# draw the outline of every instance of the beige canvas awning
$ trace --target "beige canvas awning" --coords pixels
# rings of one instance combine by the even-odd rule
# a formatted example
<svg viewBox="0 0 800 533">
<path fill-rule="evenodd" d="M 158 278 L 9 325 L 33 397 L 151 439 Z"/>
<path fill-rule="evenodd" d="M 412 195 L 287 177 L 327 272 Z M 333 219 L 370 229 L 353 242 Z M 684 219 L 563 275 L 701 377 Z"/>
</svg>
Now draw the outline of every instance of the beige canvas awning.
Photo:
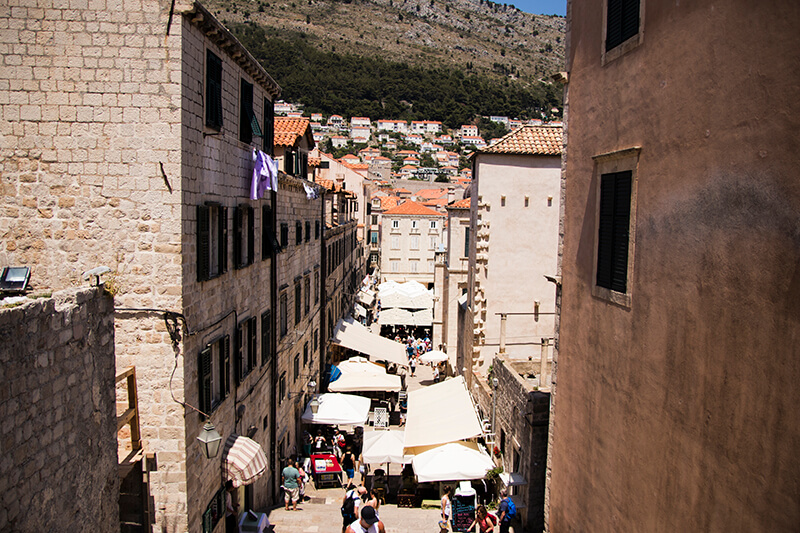
<svg viewBox="0 0 800 533">
<path fill-rule="evenodd" d="M 225 479 L 233 482 L 234 487 L 252 484 L 257 479 L 267 470 L 267 460 L 262 448 L 258 443 L 246 437 L 233 434 L 227 439 L 223 453 L 223 464 Z"/>
<path fill-rule="evenodd" d="M 382 366 L 360 357 L 354 357 L 337 365 L 342 375 L 328 385 L 328 390 L 332 392 L 384 391 L 396 392 L 401 390 L 401 380 L 400 376 L 388 374 Z"/>
<path fill-rule="evenodd" d="M 351 316 L 338 321 L 332 339 L 333 343 L 359 352 L 369 356 L 372 360 L 379 361 L 383 360 L 400 365 L 407 366 L 408 362 L 405 346 L 393 340 L 385 338 L 371 332 L 368 328 L 357 322 Z"/>
<path fill-rule="evenodd" d="M 467 390 L 463 377 L 458 377 L 408 393 L 408 408 L 405 433 L 405 454 L 417 453 L 413 448 L 448 443 L 479 436 L 482 434 L 482 427 L 472 400 Z"/>
</svg>

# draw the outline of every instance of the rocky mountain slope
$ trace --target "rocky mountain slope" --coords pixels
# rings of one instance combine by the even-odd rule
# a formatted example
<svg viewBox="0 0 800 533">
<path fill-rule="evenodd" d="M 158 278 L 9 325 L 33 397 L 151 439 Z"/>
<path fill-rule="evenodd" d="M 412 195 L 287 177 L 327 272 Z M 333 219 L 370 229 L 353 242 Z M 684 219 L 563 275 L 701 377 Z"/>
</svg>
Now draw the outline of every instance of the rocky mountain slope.
<svg viewBox="0 0 800 533">
<path fill-rule="evenodd" d="M 399 61 L 415 66 L 461 69 L 525 85 L 542 80 L 549 82 L 549 75 L 564 69 L 564 53 L 563 40 L 566 21 L 563 17 L 527 14 L 510 5 L 478 0 L 207 0 L 203 3 L 224 23 L 249 22 L 266 28 L 275 36 L 282 32 L 304 34 L 310 43 L 324 51 L 380 57 L 388 61 Z"/>
</svg>

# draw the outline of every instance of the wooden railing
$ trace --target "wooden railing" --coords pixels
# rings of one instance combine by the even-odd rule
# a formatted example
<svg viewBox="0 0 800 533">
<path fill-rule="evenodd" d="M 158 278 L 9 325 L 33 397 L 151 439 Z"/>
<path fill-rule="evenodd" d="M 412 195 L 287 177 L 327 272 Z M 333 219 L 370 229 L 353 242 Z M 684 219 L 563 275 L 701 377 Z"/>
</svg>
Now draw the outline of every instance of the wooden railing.
<svg viewBox="0 0 800 533">
<path fill-rule="evenodd" d="M 126 424 L 130 426 L 130 432 L 132 451 L 135 452 L 142 449 L 137 391 L 135 367 L 131 366 L 116 376 L 116 384 L 126 379 L 128 402 L 128 407 L 122 414 L 117 417 L 117 431 L 123 428 Z"/>
</svg>

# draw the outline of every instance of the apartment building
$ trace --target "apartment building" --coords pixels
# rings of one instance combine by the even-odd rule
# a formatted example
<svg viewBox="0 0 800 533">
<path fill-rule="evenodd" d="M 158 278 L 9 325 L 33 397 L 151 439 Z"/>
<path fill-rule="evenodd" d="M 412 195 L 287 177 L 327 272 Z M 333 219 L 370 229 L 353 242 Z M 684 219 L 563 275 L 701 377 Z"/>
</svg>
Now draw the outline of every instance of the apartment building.
<svg viewBox="0 0 800 533">
<path fill-rule="evenodd" d="M 800 198 L 796 169 L 799 104 L 797 93 L 800 10 L 795 3 L 632 1 L 568 2 L 566 148 L 559 352 L 552 432 L 549 531 L 794 531 L 800 521 L 800 464 L 796 453 L 800 435 L 800 419 L 793 414 L 799 401 L 798 296 L 798 217 Z"/>
<path fill-rule="evenodd" d="M 274 106 L 281 89 L 247 51 L 200 3 L 179 2 L 171 13 L 156 1 L 147 0 L 118 11 L 92 7 L 81 8 L 81 19 L 65 25 L 62 20 L 74 13 L 57 4 L 39 4 L 41 12 L 20 7 L 2 13 L 6 27 L 21 27 L 35 18 L 38 26 L 28 31 L 34 41 L 47 38 L 52 46 L 28 46 L 17 29 L 8 34 L 23 48 L 18 65 L 0 72 L 0 97 L 4 101 L 1 162 L 6 190 L 0 224 L 1 264 L 32 266 L 32 286 L 54 290 L 85 284 L 82 273 L 103 264 L 112 269 L 103 279 L 115 296 L 115 352 L 117 368 L 136 367 L 143 448 L 156 457 L 148 476 L 156 529 L 171 531 L 219 531 L 226 440 L 233 434 L 251 438 L 268 454 L 264 475 L 238 491 L 242 509 L 267 507 L 277 499 L 280 459 L 298 445 L 294 418 L 307 388 L 306 374 L 318 374 L 322 358 L 315 332 L 320 328 L 315 294 L 322 293 L 323 192 L 308 181 L 307 152 L 314 145 L 306 119 L 285 119 L 296 126 L 305 120 L 305 129 L 288 142 L 274 127 Z M 278 171 L 265 194 L 252 187 L 258 149 L 278 157 Z M 224 441 L 218 457 L 207 460 L 196 440 L 206 422 L 211 422 Z"/>
<path fill-rule="evenodd" d="M 431 287 L 434 279 L 435 252 L 439 244 L 443 244 L 444 228 L 444 215 L 411 200 L 406 200 L 397 206 L 383 212 L 381 218 L 381 237 L 380 270 L 383 281 L 390 280 L 401 282 L 414 280 Z"/>
<path fill-rule="evenodd" d="M 554 337 L 555 289 L 544 277 L 555 274 L 557 265 L 562 129 L 526 126 L 501 138 L 490 147 L 476 153 L 473 157 L 473 177 L 471 191 L 470 258 L 471 264 L 469 284 L 471 301 L 475 311 L 474 365 L 476 371 L 483 374 L 495 355 L 502 351 L 511 359 L 538 360 L 541 355 L 540 345 L 545 338 L 547 343 Z"/>
</svg>

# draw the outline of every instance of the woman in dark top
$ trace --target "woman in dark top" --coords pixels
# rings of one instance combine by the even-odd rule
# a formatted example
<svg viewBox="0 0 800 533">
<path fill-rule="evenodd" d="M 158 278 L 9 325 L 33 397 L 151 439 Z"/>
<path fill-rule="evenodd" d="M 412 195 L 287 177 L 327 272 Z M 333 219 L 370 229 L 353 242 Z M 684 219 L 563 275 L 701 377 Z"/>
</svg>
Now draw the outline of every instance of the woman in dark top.
<svg viewBox="0 0 800 533">
<path fill-rule="evenodd" d="M 344 485 L 347 486 L 353 481 L 354 476 L 356 459 L 352 451 L 351 447 L 348 446 L 346 451 L 341 460 L 341 465 L 347 476 L 347 483 Z"/>
</svg>

